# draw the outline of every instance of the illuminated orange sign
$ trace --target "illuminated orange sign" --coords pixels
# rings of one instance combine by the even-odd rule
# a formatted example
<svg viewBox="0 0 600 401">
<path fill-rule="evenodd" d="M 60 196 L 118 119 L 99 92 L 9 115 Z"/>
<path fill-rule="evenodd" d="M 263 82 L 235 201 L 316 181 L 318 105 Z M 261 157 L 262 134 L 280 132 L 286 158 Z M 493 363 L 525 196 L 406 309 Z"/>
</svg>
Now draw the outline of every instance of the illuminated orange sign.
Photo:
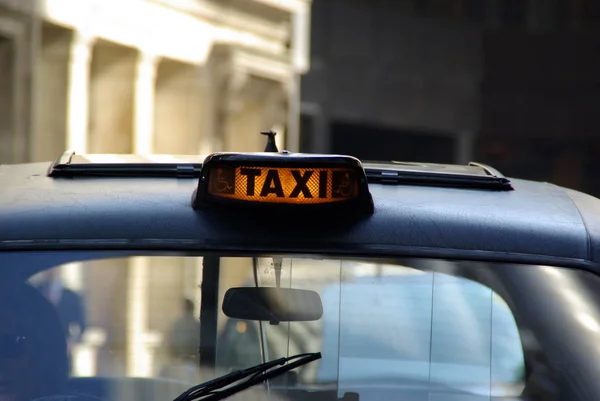
<svg viewBox="0 0 600 401">
<path fill-rule="evenodd" d="M 356 172 L 347 168 L 291 168 L 269 167 L 239 167 L 215 166 L 210 169 L 208 191 L 210 195 L 217 197 L 250 202 L 300 204 L 319 204 L 337 202 L 357 198 L 359 191 Z"/>
</svg>

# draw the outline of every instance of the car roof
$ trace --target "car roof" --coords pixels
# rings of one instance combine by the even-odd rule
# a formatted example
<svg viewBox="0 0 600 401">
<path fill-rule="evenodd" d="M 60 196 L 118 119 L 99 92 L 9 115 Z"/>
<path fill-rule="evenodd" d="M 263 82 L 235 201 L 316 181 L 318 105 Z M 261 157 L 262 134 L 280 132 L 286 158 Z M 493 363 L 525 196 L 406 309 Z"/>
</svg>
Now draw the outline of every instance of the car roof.
<svg viewBox="0 0 600 401">
<path fill-rule="evenodd" d="M 527 263 L 593 266 L 600 260 L 600 201 L 588 195 L 551 184 L 511 179 L 512 191 L 369 183 L 375 209 L 374 215 L 358 220 L 350 218 L 324 224 L 318 215 L 301 222 L 291 220 L 265 221 L 260 225 L 248 215 L 217 216 L 211 212 L 192 210 L 191 196 L 198 183 L 196 178 L 118 177 L 51 178 L 47 174 L 50 163 L 0 165 L 0 250 L 85 249 L 120 249 L 264 251 L 276 251 L 321 254 L 349 254 L 369 256 L 386 256 L 405 255 L 523 262 Z"/>
</svg>

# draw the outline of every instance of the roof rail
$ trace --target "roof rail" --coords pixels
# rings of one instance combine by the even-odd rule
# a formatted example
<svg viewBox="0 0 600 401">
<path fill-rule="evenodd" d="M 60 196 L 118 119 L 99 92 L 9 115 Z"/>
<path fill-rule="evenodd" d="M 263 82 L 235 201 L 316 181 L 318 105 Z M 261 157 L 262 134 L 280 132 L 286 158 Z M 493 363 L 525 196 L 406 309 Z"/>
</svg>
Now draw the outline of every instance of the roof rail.
<svg viewBox="0 0 600 401">
<path fill-rule="evenodd" d="M 490 175 L 503 178 L 506 178 L 503 174 L 494 168 L 488 165 L 472 161 L 467 165 L 475 167 L 479 167 L 483 169 Z"/>
<path fill-rule="evenodd" d="M 513 189 L 509 179 L 490 166 L 474 162 L 464 165 L 406 162 L 367 162 L 363 163 L 369 182 L 397 185 L 413 185 L 436 186 L 497 190 L 504 191 Z"/>
<path fill-rule="evenodd" d="M 171 155 L 144 155 L 122 154 L 89 154 L 79 155 L 72 151 L 67 151 L 51 164 L 47 172 L 48 177 L 73 177 L 77 176 L 84 177 L 158 177 L 195 178 L 199 177 L 201 167 L 206 156 L 202 155 L 177 156 Z"/>
<path fill-rule="evenodd" d="M 47 175 L 54 178 L 63 177 L 160 177 L 183 178 L 198 178 L 206 156 L 191 155 L 187 156 L 171 155 L 96 154 L 79 155 L 72 151 L 66 151 L 49 167 Z M 504 191 L 513 189 L 509 179 L 492 167 L 480 163 L 472 162 L 462 165 L 407 162 L 394 161 L 390 162 L 366 162 L 362 163 L 368 182 L 395 185 L 415 185 L 497 190 Z M 271 134 L 268 140 L 272 140 Z"/>
</svg>

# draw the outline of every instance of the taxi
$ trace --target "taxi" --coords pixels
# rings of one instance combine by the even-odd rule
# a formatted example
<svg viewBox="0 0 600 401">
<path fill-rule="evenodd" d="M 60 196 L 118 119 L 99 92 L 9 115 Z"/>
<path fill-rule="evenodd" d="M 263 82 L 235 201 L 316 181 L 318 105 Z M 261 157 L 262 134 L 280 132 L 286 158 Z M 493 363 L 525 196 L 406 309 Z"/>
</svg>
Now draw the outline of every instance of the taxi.
<svg viewBox="0 0 600 401">
<path fill-rule="evenodd" d="M 78 399 L 114 401 L 256 399 L 307 400 L 600 400 L 600 201 L 592 196 L 552 184 L 508 178 L 489 166 L 473 162 L 467 165 L 362 161 L 347 155 L 296 154 L 276 149 L 273 132 L 268 132 L 264 153 L 217 153 L 206 156 L 77 154 L 68 151 L 52 162 L 0 166 L 0 399 L 13 401 Z"/>
</svg>

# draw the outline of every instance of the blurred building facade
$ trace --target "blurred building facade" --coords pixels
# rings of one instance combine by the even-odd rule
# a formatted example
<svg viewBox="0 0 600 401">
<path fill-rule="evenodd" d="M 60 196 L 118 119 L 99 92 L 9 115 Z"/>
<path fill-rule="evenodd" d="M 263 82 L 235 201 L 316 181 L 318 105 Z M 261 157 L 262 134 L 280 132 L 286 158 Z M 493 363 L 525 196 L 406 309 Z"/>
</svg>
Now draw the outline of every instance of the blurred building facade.
<svg viewBox="0 0 600 401">
<path fill-rule="evenodd" d="M 259 150 L 263 142 L 257 131 L 278 127 L 280 144 L 288 131 L 288 147 L 293 148 L 299 107 L 296 92 L 298 77 L 309 69 L 308 46 L 310 22 L 310 0 L 128 0 L 0 0 L 0 80 L 0 100 L 3 116 L 0 128 L 0 163 L 55 160 L 65 149 L 91 153 L 166 153 L 195 154 L 221 150 Z"/>
<path fill-rule="evenodd" d="M 424 0 L 389 1 L 385 0 L 332 0 L 315 2 L 313 9 L 311 71 L 303 80 L 302 149 L 311 151 L 349 153 L 362 158 L 464 163 L 473 160 L 491 164 L 507 175 L 553 182 L 600 196 L 600 184 L 596 178 L 600 169 L 595 161 L 600 148 L 600 122 L 594 110 L 600 98 L 599 76 L 600 58 L 600 3 L 596 0 Z"/>
<path fill-rule="evenodd" d="M 300 76 L 309 70 L 310 0 L 0 0 L 0 164 L 56 160 L 67 148 L 80 153 L 205 154 L 216 151 L 261 151 L 266 141 L 259 131 L 276 129 L 278 146 L 298 150 Z M 161 349 L 172 321 L 181 311 L 182 298 L 187 297 L 195 301 L 197 317 L 201 295 L 202 258 L 166 258 L 152 259 L 140 257 L 68 264 L 61 267 L 64 284 L 84 296 L 89 326 L 75 352 L 75 375 L 101 375 L 154 376 L 170 361 Z M 238 274 L 221 279 L 221 289 L 246 279 L 247 267 Z M 248 262 L 231 260 L 242 267 Z"/>
</svg>

